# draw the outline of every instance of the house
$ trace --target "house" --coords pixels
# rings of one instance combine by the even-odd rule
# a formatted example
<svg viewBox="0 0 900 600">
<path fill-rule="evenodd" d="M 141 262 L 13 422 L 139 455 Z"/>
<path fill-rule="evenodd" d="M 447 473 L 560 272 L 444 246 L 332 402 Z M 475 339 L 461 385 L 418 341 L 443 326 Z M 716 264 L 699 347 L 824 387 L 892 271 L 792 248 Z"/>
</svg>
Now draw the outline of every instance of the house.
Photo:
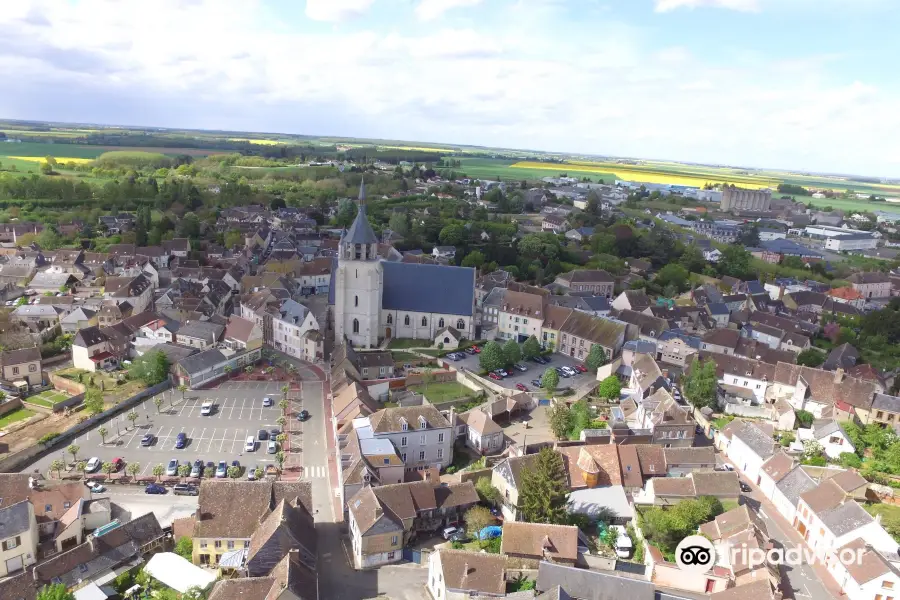
<svg viewBox="0 0 900 600">
<path fill-rule="evenodd" d="M 871 409 L 866 414 L 867 418 L 863 423 L 876 422 L 894 428 L 900 421 L 900 397 L 881 393 L 874 393 Z"/>
<path fill-rule="evenodd" d="M 611 571 L 590 570 L 544 561 L 539 564 L 536 585 L 539 600 L 651 600 L 666 597 L 662 594 L 658 596 L 654 584 L 642 578 L 620 576 Z"/>
<path fill-rule="evenodd" d="M 527 561 L 520 564 L 536 567 L 540 561 L 547 561 L 574 566 L 578 558 L 578 528 L 570 525 L 560 525 L 511 521 L 503 523 L 503 527 L 500 555 Z"/>
<path fill-rule="evenodd" d="M 776 508 L 787 521 L 793 523 L 796 515 L 796 508 L 800 495 L 815 488 L 819 482 L 819 478 L 811 475 L 806 467 L 800 466 L 780 448 L 762 465 L 759 485 L 762 492 L 771 499 Z"/>
<path fill-rule="evenodd" d="M 185 385 L 193 389 L 203 385 L 207 385 L 226 376 L 230 372 L 245 368 L 258 362 L 262 356 L 262 348 L 238 351 L 226 348 L 221 350 L 213 348 L 193 354 L 182 359 L 176 364 L 173 376 L 173 382 L 177 385 Z"/>
<path fill-rule="evenodd" d="M 835 419 L 815 419 L 811 428 L 802 428 L 798 430 L 797 436 L 800 441 L 812 440 L 818 442 L 822 447 L 827 457 L 832 460 L 838 460 L 842 453 L 855 453 L 855 448 L 841 425 Z"/>
<path fill-rule="evenodd" d="M 860 558 L 844 564 L 840 559 L 829 564 L 829 570 L 849 600 L 887 600 L 893 597 L 894 591 L 900 587 L 900 572 L 897 567 L 888 557 L 895 554 L 881 551 L 870 546 L 865 538 L 859 537 L 843 546 L 841 550 L 855 553 Z"/>
<path fill-rule="evenodd" d="M 144 312 L 149 306 L 152 300 L 153 284 L 148 277 L 142 273 L 133 277 L 107 277 L 104 289 L 104 298 L 120 301 L 126 301 L 132 306 L 134 314 Z"/>
<path fill-rule="evenodd" d="M 709 352 L 730 355 L 734 354 L 742 334 L 737 329 L 717 328 L 703 335 L 701 349 Z"/>
<path fill-rule="evenodd" d="M 541 227 L 543 231 L 547 232 L 560 233 L 565 231 L 566 223 L 565 217 L 554 215 L 545 215 L 543 218 Z"/>
<path fill-rule="evenodd" d="M 25 380 L 30 386 L 42 384 L 42 366 L 40 349 L 35 347 L 16 350 L 0 352 L 0 369 L 2 369 L 2 379 L 11 382 Z"/>
<path fill-rule="evenodd" d="M 608 299 L 612 298 L 615 280 L 610 274 L 603 270 L 576 269 L 572 271 L 558 275 L 555 281 L 556 284 L 567 288 L 571 291 L 584 292 L 591 292 L 597 296 L 603 296 Z"/>
<path fill-rule="evenodd" d="M 631 368 L 631 376 L 628 383 L 628 388 L 633 391 L 633 396 L 637 402 L 639 402 L 660 390 L 668 393 L 669 385 L 653 357 L 647 354 L 639 354 L 632 363 Z"/>
<path fill-rule="evenodd" d="M 40 294 L 50 292 L 54 293 L 70 289 L 78 283 L 78 279 L 73 275 L 69 273 L 59 273 L 48 271 L 43 271 L 35 274 L 28 284 L 29 288 L 34 290 Z"/>
<path fill-rule="evenodd" d="M 466 412 L 457 415 L 458 422 L 457 427 L 457 437 L 463 437 L 467 446 L 482 454 L 493 454 L 501 451 L 505 447 L 503 430 L 485 410 L 477 407 Z"/>
<path fill-rule="evenodd" d="M 603 350 L 608 361 L 618 355 L 626 340 L 626 324 L 619 322 L 594 316 L 578 311 L 572 311 L 566 319 L 559 327 L 559 342 L 556 348 L 559 353 L 581 361 L 586 359 L 594 345 L 599 345 Z"/>
<path fill-rule="evenodd" d="M 111 352 L 111 347 L 109 336 L 96 326 L 92 326 L 81 330 L 75 335 L 72 345 L 72 355 L 74 367 L 92 372 L 117 366 L 119 361 L 117 357 Z"/>
<path fill-rule="evenodd" d="M 41 331 L 55 327 L 59 324 L 60 315 L 65 311 L 59 307 L 42 304 L 31 305 L 25 304 L 15 308 L 12 313 L 15 320 L 25 325 L 34 331 Z"/>
<path fill-rule="evenodd" d="M 455 258 L 456 250 L 455 246 L 435 246 L 432 251 L 432 256 L 436 259 L 452 260 Z"/>
<path fill-rule="evenodd" d="M 354 565 L 357 569 L 365 569 L 401 561 L 402 549 L 415 539 L 419 532 L 437 530 L 448 525 L 459 523 L 466 510 L 478 502 L 478 495 L 472 481 L 449 485 L 435 484 L 430 480 L 363 488 L 348 500 L 348 521 Z"/>
<path fill-rule="evenodd" d="M 697 355 L 701 345 L 701 341 L 699 337 L 690 336 L 680 332 L 671 330 L 665 332 L 660 336 L 656 346 L 658 354 L 659 361 L 668 364 L 677 366 L 686 369 Z"/>
<path fill-rule="evenodd" d="M 493 467 L 491 478 L 491 483 L 500 493 L 502 502 L 501 509 L 504 520 L 516 521 L 521 515 L 518 509 L 518 494 L 523 478 L 523 472 L 531 468 L 537 459 L 537 454 L 509 457 Z"/>
<path fill-rule="evenodd" d="M 612 302 L 612 308 L 618 311 L 631 310 L 638 312 L 643 311 L 651 305 L 651 301 L 642 288 L 635 290 L 626 290 L 619 294 Z"/>
<path fill-rule="evenodd" d="M 462 333 L 453 327 L 449 326 L 437 331 L 434 340 L 434 345 L 446 350 L 458 348 L 460 343 L 464 338 Z"/>
<path fill-rule="evenodd" d="M 504 295 L 503 304 L 499 307 L 498 326 L 498 336 L 503 339 L 511 339 L 522 343 L 532 335 L 539 339 L 541 335 L 541 328 L 543 321 L 544 299 L 541 295 L 507 289 Z"/>
<path fill-rule="evenodd" d="M 833 373 L 825 370 L 779 362 L 774 372 L 774 397 L 786 399 L 796 410 L 807 410 L 817 418 L 856 414 L 861 421 L 867 422 L 870 409 L 874 394 L 880 390 L 875 382 L 846 376 L 844 370 L 839 368 Z"/>
<path fill-rule="evenodd" d="M 821 368 L 828 371 L 835 371 L 839 368 L 848 371 L 857 365 L 859 358 L 859 352 L 855 347 L 848 343 L 844 343 L 832 348 Z"/>
<path fill-rule="evenodd" d="M 400 454 L 401 459 L 408 470 L 414 470 L 432 467 L 440 469 L 446 468 L 452 462 L 454 435 L 450 422 L 430 402 L 417 406 L 384 408 L 366 417 L 354 419 L 354 428 L 364 437 L 390 441 Z"/>
<path fill-rule="evenodd" d="M 163 250 L 171 256 L 182 258 L 187 258 L 191 248 L 190 240 L 186 238 L 175 238 L 171 240 L 164 240 L 162 243 Z"/>
<path fill-rule="evenodd" d="M 660 388 L 654 393 L 640 402 L 634 418 L 635 424 L 638 428 L 647 430 L 650 435 L 650 442 L 661 445 L 665 448 L 677 448 L 692 447 L 696 430 L 696 424 L 685 408 L 677 404 L 674 399 L 665 388 Z"/>
<path fill-rule="evenodd" d="M 236 349 L 253 349 L 260 348 L 263 344 L 263 335 L 262 330 L 255 322 L 236 316 L 229 317 L 223 333 L 223 341 L 229 348 Z"/>
<path fill-rule="evenodd" d="M 590 238 L 594 233 L 594 227 L 579 227 L 581 228 L 572 229 L 566 232 L 565 237 L 570 240 L 578 242 L 583 242 L 590 239 Z"/>
<path fill-rule="evenodd" d="M 760 482 L 761 469 L 764 462 L 774 454 L 774 441 L 770 433 L 761 429 L 755 423 L 739 420 L 734 420 L 725 427 L 721 433 L 726 440 L 730 440 L 725 450 L 726 455 L 745 476 L 756 484 Z"/>
<path fill-rule="evenodd" d="M 39 537 L 32 503 L 26 500 L 13 503 L 4 503 L 0 508 L 0 577 L 7 577 L 37 562 Z"/>
<path fill-rule="evenodd" d="M 506 598 L 506 558 L 496 555 L 461 551 L 443 548 L 432 553 L 429 558 L 429 568 L 426 586 L 434 600 L 467 600 L 471 598 Z"/>
<path fill-rule="evenodd" d="M 60 319 L 60 323 L 63 333 L 70 334 L 74 334 L 79 330 L 90 326 L 94 326 L 98 324 L 97 310 L 83 306 L 75 308 L 75 309 Z"/>
<path fill-rule="evenodd" d="M 637 334 L 640 339 L 656 342 L 663 333 L 669 329 L 669 324 L 666 318 L 662 318 L 641 312 L 626 309 L 616 313 L 616 319 L 622 322 L 634 326 L 629 328 L 633 331 L 637 330 Z M 628 336 L 632 337 L 633 333 Z"/>
<path fill-rule="evenodd" d="M 274 557 L 268 546 L 282 546 L 282 535 L 290 534 L 304 549 L 304 553 L 315 557 L 315 534 L 311 524 L 313 513 L 310 481 L 219 481 L 205 480 L 201 482 L 197 509 L 194 519 L 192 535 L 192 563 L 204 566 L 218 565 L 225 554 L 237 550 L 248 549 L 248 560 L 246 566 L 250 572 L 265 571 L 272 561 L 277 562 L 283 556 Z M 291 521 L 288 531 L 276 532 L 284 521 Z"/>
<path fill-rule="evenodd" d="M 709 471 L 705 472 L 697 471 L 682 477 L 656 477 L 648 480 L 643 492 L 634 495 L 633 499 L 636 504 L 673 505 L 685 500 L 699 498 L 705 496 L 712 496 L 722 500 L 737 500 L 741 493 L 738 476 L 735 472 Z"/>
<path fill-rule="evenodd" d="M 866 300 L 876 298 L 887 298 L 891 296 L 892 285 L 889 275 L 875 271 L 869 272 L 855 273 L 848 278 L 852 288 L 861 294 Z"/>
<path fill-rule="evenodd" d="M 195 321 L 187 321 L 180 326 L 176 334 L 175 341 L 182 345 L 203 350 L 215 346 L 226 328 L 221 325 L 206 321 L 193 320 Z"/>
</svg>

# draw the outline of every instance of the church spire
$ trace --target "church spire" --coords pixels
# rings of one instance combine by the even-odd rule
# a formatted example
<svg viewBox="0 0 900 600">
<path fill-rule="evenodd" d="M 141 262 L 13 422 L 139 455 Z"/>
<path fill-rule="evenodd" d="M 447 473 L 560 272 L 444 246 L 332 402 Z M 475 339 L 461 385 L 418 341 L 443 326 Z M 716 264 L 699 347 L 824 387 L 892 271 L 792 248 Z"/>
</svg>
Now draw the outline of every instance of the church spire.
<svg viewBox="0 0 900 600">
<path fill-rule="evenodd" d="M 358 205 L 360 208 L 366 206 L 366 191 L 365 187 L 364 178 L 362 178 L 361 181 L 358 198 Z"/>
<path fill-rule="evenodd" d="M 364 181 L 361 181 L 358 202 L 358 209 L 357 214 L 350 228 L 343 237 L 343 241 L 349 244 L 360 245 L 378 244 L 378 239 L 366 217 L 366 194 Z"/>
</svg>

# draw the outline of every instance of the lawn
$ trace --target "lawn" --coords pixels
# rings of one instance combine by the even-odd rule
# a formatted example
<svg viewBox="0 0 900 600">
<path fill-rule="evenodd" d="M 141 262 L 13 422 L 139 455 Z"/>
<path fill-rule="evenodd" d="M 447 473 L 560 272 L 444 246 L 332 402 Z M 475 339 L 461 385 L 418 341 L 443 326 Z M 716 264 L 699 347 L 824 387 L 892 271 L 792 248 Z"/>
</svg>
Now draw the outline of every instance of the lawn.
<svg viewBox="0 0 900 600">
<path fill-rule="evenodd" d="M 863 507 L 873 516 L 882 515 L 882 524 L 889 533 L 893 536 L 895 540 L 900 540 L 900 506 L 889 504 L 878 503 L 874 504 L 867 504 Z"/>
<path fill-rule="evenodd" d="M 388 348 L 391 349 L 418 348 L 429 348 L 432 344 L 427 340 L 423 340 L 400 338 L 394 338 L 389 341 Z"/>
<path fill-rule="evenodd" d="M 23 408 L 21 408 L 0 417 L 0 429 L 1 429 L 15 422 L 23 420 L 33 416 L 36 412 Z"/>
<path fill-rule="evenodd" d="M 27 402 L 50 408 L 52 408 L 56 403 L 61 402 L 70 397 L 69 395 L 63 392 L 55 390 L 45 390 L 38 394 L 30 397 L 25 400 Z"/>
<path fill-rule="evenodd" d="M 424 395 L 432 403 L 441 403 L 453 401 L 461 398 L 465 398 L 474 393 L 472 390 L 456 382 L 446 382 L 444 383 L 432 383 L 426 386 L 424 385 L 408 386 L 410 390 Z"/>
<path fill-rule="evenodd" d="M 725 513 L 731 510 L 737 508 L 739 505 L 739 500 L 734 500 L 727 499 L 721 501 Z"/>
</svg>

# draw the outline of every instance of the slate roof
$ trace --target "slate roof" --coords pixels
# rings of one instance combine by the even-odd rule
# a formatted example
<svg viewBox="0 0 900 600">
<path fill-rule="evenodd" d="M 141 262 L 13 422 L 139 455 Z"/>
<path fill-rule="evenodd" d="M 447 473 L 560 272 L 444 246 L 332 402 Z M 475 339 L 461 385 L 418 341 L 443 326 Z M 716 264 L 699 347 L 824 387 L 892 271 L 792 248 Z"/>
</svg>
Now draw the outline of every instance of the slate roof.
<svg viewBox="0 0 900 600">
<path fill-rule="evenodd" d="M 733 436 L 739 439 L 761 458 L 766 459 L 774 454 L 774 442 L 772 437 L 754 424 L 746 421 L 741 421 L 737 426 L 732 429 Z"/>
<path fill-rule="evenodd" d="M 580 600 L 655 600 L 655 587 L 653 583 L 642 579 L 621 577 L 610 573 L 573 567 L 542 561 L 539 565 L 536 589 L 540 592 L 561 588 L 571 597 Z"/>
<path fill-rule="evenodd" d="M 30 525 L 29 501 L 22 501 L 0 509 L 0 539 L 5 539 L 14 537 L 23 533 L 29 529 Z"/>
<path fill-rule="evenodd" d="M 187 322 L 180 327 L 177 333 L 177 337 L 188 337 L 201 339 L 214 344 L 225 329 L 222 325 L 203 321 L 193 321 Z"/>
<path fill-rule="evenodd" d="M 874 397 L 872 407 L 873 409 L 896 413 L 900 413 L 900 397 L 880 393 L 876 393 Z"/>
<path fill-rule="evenodd" d="M 178 363 L 181 368 L 190 375 L 200 372 L 226 360 L 225 355 L 220 351 L 213 348 L 184 358 Z"/>
<path fill-rule="evenodd" d="M 803 468 L 797 466 L 784 476 L 776 485 L 792 506 L 796 506 L 797 502 L 802 495 L 816 488 L 818 484 Z"/>
<path fill-rule="evenodd" d="M 73 341 L 73 345 L 86 348 L 108 341 L 108 336 L 100 331 L 99 327 L 95 326 L 91 326 L 78 331 Z"/>
<path fill-rule="evenodd" d="M 855 347 L 848 343 L 844 343 L 832 349 L 822 366 L 823 369 L 832 371 L 841 368 L 848 370 L 852 368 L 856 365 L 859 358 L 859 353 Z"/>
<path fill-rule="evenodd" d="M 474 309 L 475 269 L 440 265 L 416 264 L 397 262 L 382 262 L 383 272 L 383 287 L 382 306 L 384 310 L 398 310 L 455 315 L 472 316 Z"/>
<path fill-rule="evenodd" d="M 450 428 L 450 423 L 437 408 L 430 404 L 417 406 L 385 408 L 371 415 L 369 419 L 373 432 L 378 433 L 402 432 L 401 419 L 406 419 L 408 430 L 411 434 L 419 429 L 420 418 L 424 418 L 427 429 L 444 428 Z"/>
<path fill-rule="evenodd" d="M 40 361 L 41 359 L 40 349 L 36 347 L 31 348 L 25 348 L 17 350 L 6 351 L 0 354 L 0 364 L 6 366 L 22 364 L 28 362 Z"/>
<path fill-rule="evenodd" d="M 505 594 L 506 587 L 505 574 L 506 561 L 503 557 L 481 553 L 469 552 L 446 549 L 441 549 L 439 554 L 444 582 L 448 590 L 457 590 L 471 592 L 482 592 L 495 596 L 501 596 Z"/>
<path fill-rule="evenodd" d="M 586 314 L 579 311 L 572 311 L 564 323 L 559 326 L 559 332 L 572 335 L 606 347 L 615 349 L 620 338 L 624 333 L 625 326 L 621 323 Z"/>
</svg>

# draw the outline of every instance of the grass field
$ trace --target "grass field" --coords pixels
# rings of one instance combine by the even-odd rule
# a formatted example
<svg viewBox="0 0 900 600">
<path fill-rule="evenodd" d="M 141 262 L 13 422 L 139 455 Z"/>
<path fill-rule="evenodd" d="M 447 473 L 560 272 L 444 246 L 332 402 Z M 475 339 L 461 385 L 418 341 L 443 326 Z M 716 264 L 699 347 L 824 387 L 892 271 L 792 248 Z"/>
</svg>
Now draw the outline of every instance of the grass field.
<svg viewBox="0 0 900 600">
<path fill-rule="evenodd" d="M 27 402 L 51 408 L 57 403 L 65 400 L 70 397 L 68 394 L 54 390 L 46 390 L 38 394 L 27 398 Z"/>
<path fill-rule="evenodd" d="M 20 421 L 33 416 L 35 412 L 24 408 L 20 408 L 0 417 L 0 429 L 4 428 L 9 425 L 18 421 Z"/>
<path fill-rule="evenodd" d="M 0 142 L 0 163 L 7 157 L 14 157 L 19 160 L 35 157 L 43 158 L 47 156 L 52 156 L 60 162 L 75 159 L 93 159 L 108 151 L 157 152 L 170 156 L 184 155 L 203 156 L 224 152 L 222 150 L 187 148 L 166 148 L 144 147 L 110 146 L 96 146 L 76 144 L 58 144 L 35 142 L 24 142 L 18 143 Z"/>
<path fill-rule="evenodd" d="M 465 398 L 474 393 L 472 390 L 456 382 L 448 382 L 444 383 L 432 383 L 427 386 L 427 390 L 425 385 L 409 386 L 409 390 L 422 394 L 432 403 L 441 403 L 448 402 L 462 398 Z"/>
</svg>

